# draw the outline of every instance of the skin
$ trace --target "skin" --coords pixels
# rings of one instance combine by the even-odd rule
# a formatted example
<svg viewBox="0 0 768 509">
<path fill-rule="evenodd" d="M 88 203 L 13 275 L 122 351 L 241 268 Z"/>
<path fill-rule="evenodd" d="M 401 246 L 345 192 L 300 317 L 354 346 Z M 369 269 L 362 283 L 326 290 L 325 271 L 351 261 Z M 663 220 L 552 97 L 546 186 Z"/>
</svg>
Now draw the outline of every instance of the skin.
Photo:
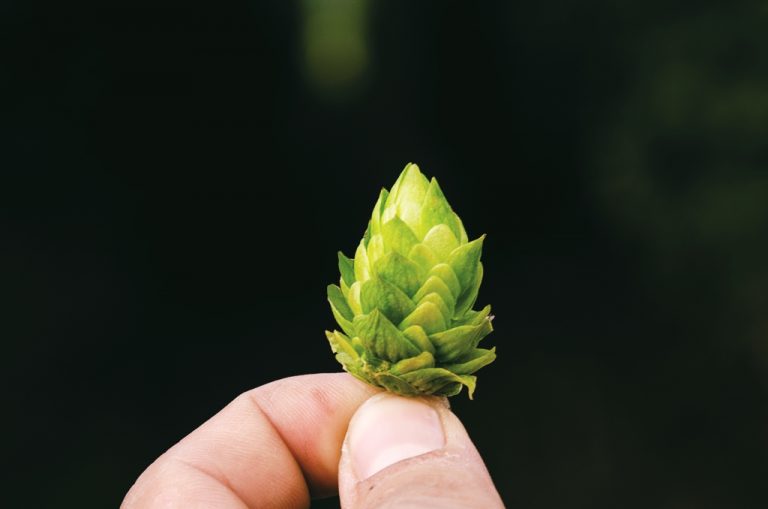
<svg viewBox="0 0 768 509">
<path fill-rule="evenodd" d="M 497 508 L 503 506 L 482 460 L 458 419 L 449 409 L 444 398 L 405 398 L 384 393 L 343 373 L 308 375 L 282 379 L 244 393 L 157 459 L 141 474 L 124 499 L 121 508 L 302 508 L 309 507 L 311 499 L 339 493 L 343 508 L 408 507 Z"/>
</svg>

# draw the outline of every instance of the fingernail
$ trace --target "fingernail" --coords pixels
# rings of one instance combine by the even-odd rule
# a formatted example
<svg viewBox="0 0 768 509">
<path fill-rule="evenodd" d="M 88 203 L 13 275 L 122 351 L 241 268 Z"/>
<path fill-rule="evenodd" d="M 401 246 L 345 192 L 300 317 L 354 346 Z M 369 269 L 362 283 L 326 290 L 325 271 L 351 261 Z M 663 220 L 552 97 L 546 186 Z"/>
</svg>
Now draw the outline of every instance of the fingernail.
<svg viewBox="0 0 768 509">
<path fill-rule="evenodd" d="M 419 400 L 406 398 L 385 393 L 373 397 L 360 407 L 350 424 L 347 440 L 348 450 L 355 473 L 359 480 L 366 479 L 383 469 L 400 461 L 442 448 L 445 443 L 445 437 L 438 413 L 430 406 Z"/>
</svg>

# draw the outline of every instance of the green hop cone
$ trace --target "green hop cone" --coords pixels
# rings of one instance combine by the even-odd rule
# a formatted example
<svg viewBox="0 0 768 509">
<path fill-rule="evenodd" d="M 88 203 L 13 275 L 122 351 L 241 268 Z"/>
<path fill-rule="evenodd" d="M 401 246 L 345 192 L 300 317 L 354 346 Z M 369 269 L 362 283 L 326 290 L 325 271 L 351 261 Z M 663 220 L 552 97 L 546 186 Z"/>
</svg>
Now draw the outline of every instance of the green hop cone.
<svg viewBox="0 0 768 509">
<path fill-rule="evenodd" d="M 415 164 L 408 164 L 390 191 L 383 189 L 375 206 L 367 229 L 352 260 L 339 251 L 340 286 L 329 285 L 327 292 L 333 314 L 342 331 L 326 332 L 331 348 L 346 371 L 364 381 L 402 395 L 456 395 L 466 385 L 471 399 L 476 383 L 475 372 L 495 359 L 495 349 L 478 348 L 479 341 L 492 331 L 490 305 L 479 311 L 472 310 L 484 274 L 480 259 L 484 235 L 470 242 L 460 219 L 452 210 L 435 179 L 428 181 Z"/>
</svg>

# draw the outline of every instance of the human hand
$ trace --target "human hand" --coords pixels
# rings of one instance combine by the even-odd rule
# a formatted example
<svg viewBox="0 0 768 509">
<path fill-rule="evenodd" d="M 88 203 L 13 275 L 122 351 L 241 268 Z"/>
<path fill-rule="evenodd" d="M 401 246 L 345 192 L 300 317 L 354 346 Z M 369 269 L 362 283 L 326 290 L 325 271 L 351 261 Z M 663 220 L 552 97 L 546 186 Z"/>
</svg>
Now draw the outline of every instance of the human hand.
<svg viewBox="0 0 768 509">
<path fill-rule="evenodd" d="M 132 509 L 177 507 L 190 508 L 291 508 L 308 507 L 311 498 L 333 495 L 338 491 L 344 509 L 398 507 L 498 508 L 503 506 L 482 460 L 459 420 L 440 398 L 405 398 L 380 391 L 344 373 L 308 375 L 282 379 L 244 393 L 157 459 L 138 479 L 125 497 L 121 508 Z"/>
</svg>

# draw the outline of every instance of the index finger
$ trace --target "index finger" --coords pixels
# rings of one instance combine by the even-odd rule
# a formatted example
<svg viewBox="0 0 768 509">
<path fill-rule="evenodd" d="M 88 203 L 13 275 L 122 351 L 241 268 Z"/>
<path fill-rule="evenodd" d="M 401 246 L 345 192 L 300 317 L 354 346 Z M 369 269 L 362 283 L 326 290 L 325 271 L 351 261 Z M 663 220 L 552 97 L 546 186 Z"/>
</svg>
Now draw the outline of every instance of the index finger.
<svg viewBox="0 0 768 509">
<path fill-rule="evenodd" d="M 311 495 L 327 495 L 335 492 L 341 446 L 350 418 L 358 407 L 378 390 L 344 373 L 306 375 L 279 380 L 244 393 L 156 460 L 138 479 L 125 498 L 122 507 L 128 509 L 151 507 L 308 507 Z"/>
</svg>

